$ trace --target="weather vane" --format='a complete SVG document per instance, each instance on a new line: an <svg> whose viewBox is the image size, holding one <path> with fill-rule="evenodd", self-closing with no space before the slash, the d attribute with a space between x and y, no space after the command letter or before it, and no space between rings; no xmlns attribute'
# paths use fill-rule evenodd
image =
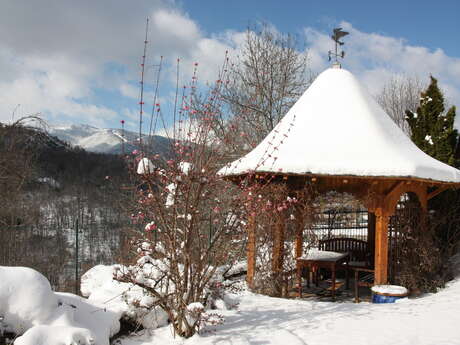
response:
<svg viewBox="0 0 460 345"><path fill-rule="evenodd" d="M340 41L341 38L349 34L349 32L343 31L342 28L334 28L333 30L333 34L331 37L335 42L335 53L331 51L328 52L329 61L331 61L334 56L335 60L334 64L340 66L339 61L338 63L338 58L344 58L345 54L346 53L342 50L339 54L338 50L338 46L341 46L345 43Z"/></svg>

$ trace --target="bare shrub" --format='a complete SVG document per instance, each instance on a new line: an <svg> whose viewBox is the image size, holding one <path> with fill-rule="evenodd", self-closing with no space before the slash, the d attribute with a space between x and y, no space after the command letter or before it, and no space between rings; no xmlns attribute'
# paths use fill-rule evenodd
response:
<svg viewBox="0 0 460 345"><path fill-rule="evenodd" d="M171 159L165 159L159 155L149 156L141 152L134 152L138 168L139 184L137 190L137 203L133 208L132 221L141 224L144 230L133 243L137 256L137 261L125 272L121 272L119 279L142 286L155 301L167 314L176 334L185 337L190 337L206 322L217 322L215 317L206 313L205 308L209 307L208 299L212 294L212 288L222 277L218 267L233 262L240 257L244 249L242 221L244 217L244 209L239 200L237 187L223 180L217 173L222 161L221 152L209 124L214 114L211 109L218 109L219 98L209 96L208 101L199 105L193 103L194 97L182 97L177 125L171 133L171 150L174 154ZM218 82L215 91L222 86ZM202 121L196 120L199 115Z"/></svg>
<svg viewBox="0 0 460 345"><path fill-rule="evenodd" d="M423 213L420 207L417 197L410 192L398 205L395 217L396 221L394 224L396 228L395 236L397 236L398 255L393 258L396 262L397 267L395 277L395 282L409 289L412 293L417 294L421 292L435 292L438 288L443 286L444 282L441 273L443 270L443 260L439 246L435 235L437 219L428 218Z"/></svg>

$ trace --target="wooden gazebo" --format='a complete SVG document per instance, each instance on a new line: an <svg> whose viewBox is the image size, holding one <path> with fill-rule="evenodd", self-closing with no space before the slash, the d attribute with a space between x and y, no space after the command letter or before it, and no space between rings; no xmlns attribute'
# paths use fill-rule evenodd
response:
<svg viewBox="0 0 460 345"><path fill-rule="evenodd" d="M251 152L221 169L220 174L230 178L238 178L250 174L255 174L276 176L291 187L313 183L319 193L333 190L352 194L363 202L369 213L369 225L368 242L375 250L375 284L386 284L388 279L388 223L402 194L411 192L417 195L423 211L427 212L427 201L447 189L460 187L460 171L432 158L423 152L411 141L374 100L350 72L336 66L321 73L270 134ZM248 240L247 255L248 269L247 282L252 287L256 264L255 218L248 222ZM281 268L283 256L284 227L280 226L276 231L273 256L274 266ZM302 226L300 223L296 243L296 256L302 255Z"/></svg>

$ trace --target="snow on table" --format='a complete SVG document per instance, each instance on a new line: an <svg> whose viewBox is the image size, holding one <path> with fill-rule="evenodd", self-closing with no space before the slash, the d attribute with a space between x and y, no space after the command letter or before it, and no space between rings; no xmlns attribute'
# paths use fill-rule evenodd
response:
<svg viewBox="0 0 460 345"><path fill-rule="evenodd" d="M303 260L324 261L336 261L346 257L349 254L345 253L341 253L330 251L324 251L316 249L310 249L307 255L298 258L299 260Z"/></svg>

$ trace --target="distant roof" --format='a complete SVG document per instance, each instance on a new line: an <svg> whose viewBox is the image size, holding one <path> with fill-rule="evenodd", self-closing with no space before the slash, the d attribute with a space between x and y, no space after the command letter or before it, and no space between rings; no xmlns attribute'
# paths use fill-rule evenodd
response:
<svg viewBox="0 0 460 345"><path fill-rule="evenodd" d="M330 68L320 74L269 135L254 149L246 155L221 169L218 173L225 176L245 174L249 172L260 172L305 175L309 174L322 175L371 177L410 177L445 182L460 182L460 171L429 156L418 148L374 100L367 91L349 71L338 68Z"/></svg>

